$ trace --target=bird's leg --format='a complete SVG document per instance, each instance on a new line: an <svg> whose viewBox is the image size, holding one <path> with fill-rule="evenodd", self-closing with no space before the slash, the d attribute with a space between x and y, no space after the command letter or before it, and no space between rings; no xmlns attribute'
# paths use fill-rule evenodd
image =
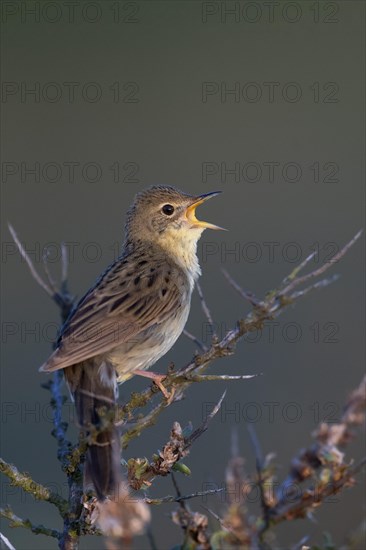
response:
<svg viewBox="0 0 366 550"><path fill-rule="evenodd" d="M148 378L153 380L163 394L164 396L167 400L170 405L171 402L175 392L174 387L170 393L167 389L166 389L162 383L162 382L166 377L166 375L160 374L150 371L140 370L138 369L133 371L133 374Z"/></svg>

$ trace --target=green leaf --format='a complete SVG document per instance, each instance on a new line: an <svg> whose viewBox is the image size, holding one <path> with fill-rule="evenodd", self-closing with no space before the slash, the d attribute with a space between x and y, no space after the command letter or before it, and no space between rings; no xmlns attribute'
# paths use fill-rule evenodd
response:
<svg viewBox="0 0 366 550"><path fill-rule="evenodd" d="M191 475L191 471L185 464L179 463L175 463L172 468L172 470L177 471L183 474L188 476Z"/></svg>

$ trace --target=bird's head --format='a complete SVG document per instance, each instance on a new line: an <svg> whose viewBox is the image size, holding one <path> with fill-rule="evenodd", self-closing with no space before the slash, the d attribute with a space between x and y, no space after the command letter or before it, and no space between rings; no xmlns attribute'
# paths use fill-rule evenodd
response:
<svg viewBox="0 0 366 550"><path fill-rule="evenodd" d="M130 240L138 239L145 241L161 243L172 239L183 242L198 241L204 229L222 230L219 226L197 219L195 208L221 192L214 192L193 196L179 191L172 187L164 186L154 186L138 194L127 216L126 231Z"/></svg>
<svg viewBox="0 0 366 550"><path fill-rule="evenodd" d="M199 272L196 254L197 243L204 229L222 230L219 226L197 219L195 208L221 192L214 192L193 196L168 186L155 186L138 193L127 215L126 230L126 241L133 244L138 242L158 246L163 249L189 270Z"/></svg>

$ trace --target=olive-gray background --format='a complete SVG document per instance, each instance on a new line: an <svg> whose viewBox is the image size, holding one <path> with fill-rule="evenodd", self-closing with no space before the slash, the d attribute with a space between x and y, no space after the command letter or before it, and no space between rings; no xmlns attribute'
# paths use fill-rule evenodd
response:
<svg viewBox="0 0 366 550"><path fill-rule="evenodd" d="M67 242L70 253L69 287L79 297L114 258L122 241L124 213L137 191L151 184L170 184L194 194L220 189L225 193L200 209L201 217L230 229L228 233L205 232L199 246L203 275L200 281L221 334L249 309L222 278L221 267L225 267L238 282L260 296L276 285L300 261L315 248L320 252L312 267L329 257L364 225L364 54L364 2L267 2L144 1L140 2L77 2L73 11L62 2L3 2L2 23L2 269L2 456L66 496L65 480L59 471L46 391L39 387L46 380L37 368L48 356L59 319L57 308L31 278L25 265L13 248L6 223L11 221L39 268L43 250L49 245L52 273L58 275L61 240ZM213 382L191 388L184 399L164 412L157 425L131 444L124 456L151 456L167 439L173 420L198 426L207 407L227 388L224 408L185 460L193 472L190 478L177 477L183 493L224 485L231 435L236 428L248 472L255 469L246 423L253 422L264 452L275 452L279 477L285 476L292 456L311 441L311 433L321 419L338 420L347 393L359 383L364 369L364 250L360 241L332 271L342 276L333 286L308 296L265 329L255 342L241 342L234 356L212 365L212 373L264 373L253 380L225 384ZM305 520L277 528L278 548L287 548L308 533L312 543L321 543L323 531L330 531L339 547L348 533L358 527L365 512L361 484L328 503L315 514L315 522ZM1 479L2 497L21 516L58 528L59 520L51 506L35 502ZM153 531L159 548L165 549L182 540L180 531L167 517L174 507L167 504L153 510ZM55 541L20 530L10 530L4 521L1 528L17 549L56 548ZM194 346L183 336L156 368L163 372L171 359L179 367L192 357ZM187 329L208 342L207 326L195 294ZM221 514L226 496L191 501L192 509L203 512L202 503ZM149 494L159 496L174 493L170 479L156 479ZM146 387L146 380L136 378L120 388L122 403L132 390ZM353 443L348 456L358 459L365 453L361 443ZM81 548L100 548L100 539L82 541ZM136 548L150 548L146 537L136 540Z"/></svg>

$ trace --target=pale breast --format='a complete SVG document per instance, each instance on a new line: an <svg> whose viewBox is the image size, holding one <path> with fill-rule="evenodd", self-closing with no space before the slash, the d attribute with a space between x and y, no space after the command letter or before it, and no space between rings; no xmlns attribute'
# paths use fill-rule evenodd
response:
<svg viewBox="0 0 366 550"><path fill-rule="evenodd" d="M189 299L180 305L170 320L160 324L153 325L133 338L132 341L125 342L112 350L107 354L107 359L115 368L117 372L118 383L122 383L133 375L133 371L137 369L144 370L150 367L169 351L181 334L188 318L190 307L190 296Z"/></svg>

